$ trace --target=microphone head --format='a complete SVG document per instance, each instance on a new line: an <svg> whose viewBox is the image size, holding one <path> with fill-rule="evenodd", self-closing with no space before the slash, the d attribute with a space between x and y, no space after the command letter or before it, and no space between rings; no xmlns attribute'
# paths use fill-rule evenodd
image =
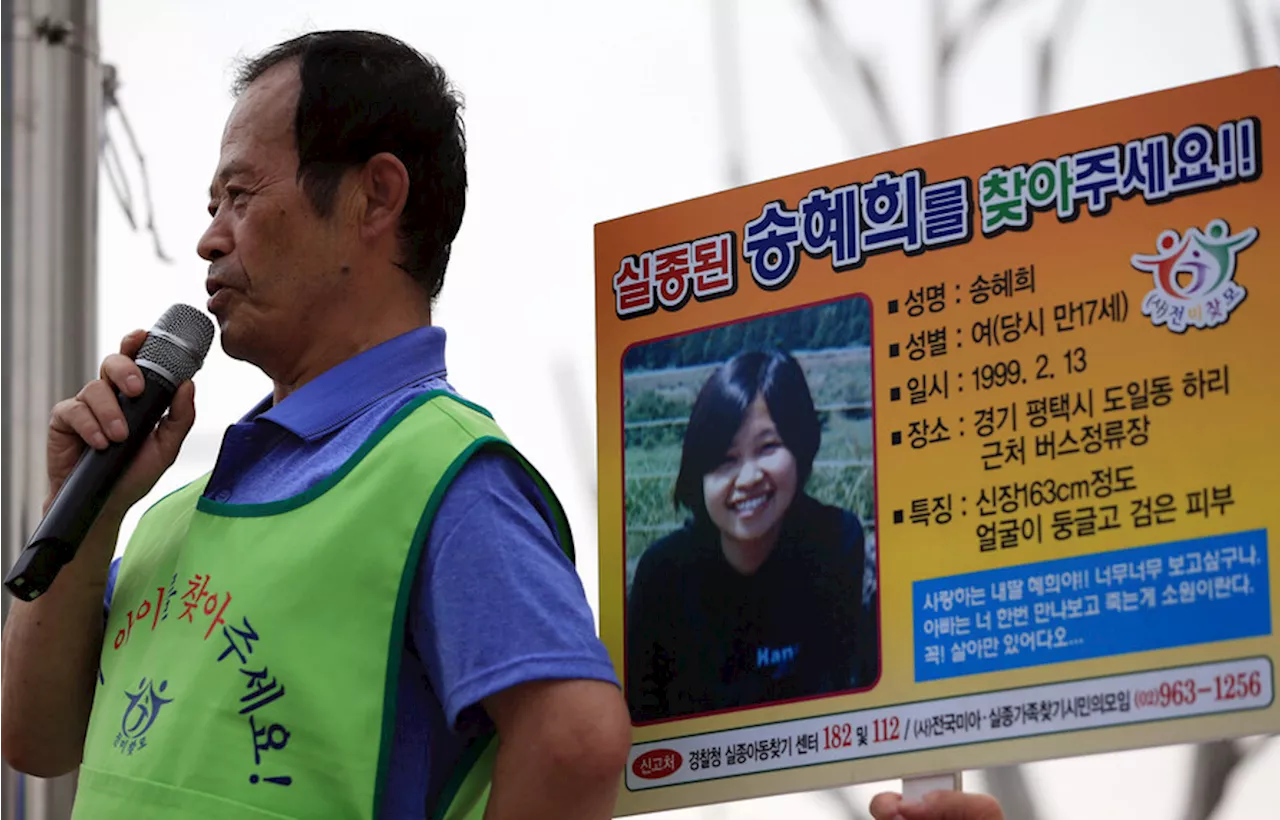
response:
<svg viewBox="0 0 1280 820"><path fill-rule="evenodd" d="M192 378L202 365L212 342L214 331L213 323L205 314L193 307L183 304L175 304L163 314L149 333L135 359L136 363L168 381L174 388Z"/></svg>

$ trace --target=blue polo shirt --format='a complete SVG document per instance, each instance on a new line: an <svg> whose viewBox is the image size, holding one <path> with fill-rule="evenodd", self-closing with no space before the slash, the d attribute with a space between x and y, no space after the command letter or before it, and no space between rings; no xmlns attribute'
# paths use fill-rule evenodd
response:
<svg viewBox="0 0 1280 820"><path fill-rule="evenodd" d="M617 684L612 664L598 636L577 570L561 551L553 519L534 483L519 467L501 455L480 453L462 469L448 489L427 536L410 605L398 689L396 725L381 813L382 818L424 817L469 740L491 725L480 704L486 697L517 684L544 679L594 679ZM273 406L270 395L227 431L204 495L221 502L244 504L271 502L298 494L337 470L383 422L415 397L429 390L452 390L446 379L444 330L425 326L383 343L336 366ZM109 607L119 561L111 565L106 594Z"/></svg>

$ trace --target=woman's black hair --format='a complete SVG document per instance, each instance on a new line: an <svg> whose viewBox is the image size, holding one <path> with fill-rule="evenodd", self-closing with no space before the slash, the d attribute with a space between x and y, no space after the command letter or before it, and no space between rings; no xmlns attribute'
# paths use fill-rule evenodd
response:
<svg viewBox="0 0 1280 820"><path fill-rule="evenodd" d="M749 408L757 396L762 396L783 443L796 459L798 488L804 487L810 475L821 437L821 427L803 370L793 357L781 351L751 351L738 354L719 367L703 386L694 404L685 434L680 468L673 494L677 506L683 505L700 521L707 520L702 477L722 463Z"/></svg>

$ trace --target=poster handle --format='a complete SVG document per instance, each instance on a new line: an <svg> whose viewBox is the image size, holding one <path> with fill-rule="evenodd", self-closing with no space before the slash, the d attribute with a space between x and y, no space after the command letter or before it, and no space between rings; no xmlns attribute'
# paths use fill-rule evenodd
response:
<svg viewBox="0 0 1280 820"><path fill-rule="evenodd" d="M928 793L941 790L950 791L962 791L962 773L957 771L951 773L928 775L904 778L902 794L904 800L919 801Z"/></svg>

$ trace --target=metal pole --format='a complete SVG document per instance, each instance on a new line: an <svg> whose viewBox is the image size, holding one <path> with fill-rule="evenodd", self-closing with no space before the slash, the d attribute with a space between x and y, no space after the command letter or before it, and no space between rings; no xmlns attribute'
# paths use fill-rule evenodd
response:
<svg viewBox="0 0 1280 820"><path fill-rule="evenodd" d="M0 373L11 375L10 310L12 291L10 280L12 252L13 176L13 68L15 63L14 0L1 0L0 5L0 124L0 231L0 335ZM0 459L0 526L4 532L0 548L5 569L13 562L6 525L11 515L9 492L14 477L10 468L11 438L9 431L13 391L6 377L0 396ZM0 816L5 820L20 818L21 792L18 774L6 764L0 763ZM1 617L7 622L10 601L4 600L0 605Z"/></svg>
<svg viewBox="0 0 1280 820"><path fill-rule="evenodd" d="M45 434L49 410L56 401L74 394L96 371L96 320L97 176L101 113L101 87L96 0L4 0L3 131L3 234L0 252L3 330L2 367L3 376L2 471L2 543L5 568L11 564L39 519L45 488ZM19 775L4 767L4 817L16 820L52 820L69 817L74 794L75 774L48 780ZM2 606L7 617L10 602L5 594Z"/></svg>

